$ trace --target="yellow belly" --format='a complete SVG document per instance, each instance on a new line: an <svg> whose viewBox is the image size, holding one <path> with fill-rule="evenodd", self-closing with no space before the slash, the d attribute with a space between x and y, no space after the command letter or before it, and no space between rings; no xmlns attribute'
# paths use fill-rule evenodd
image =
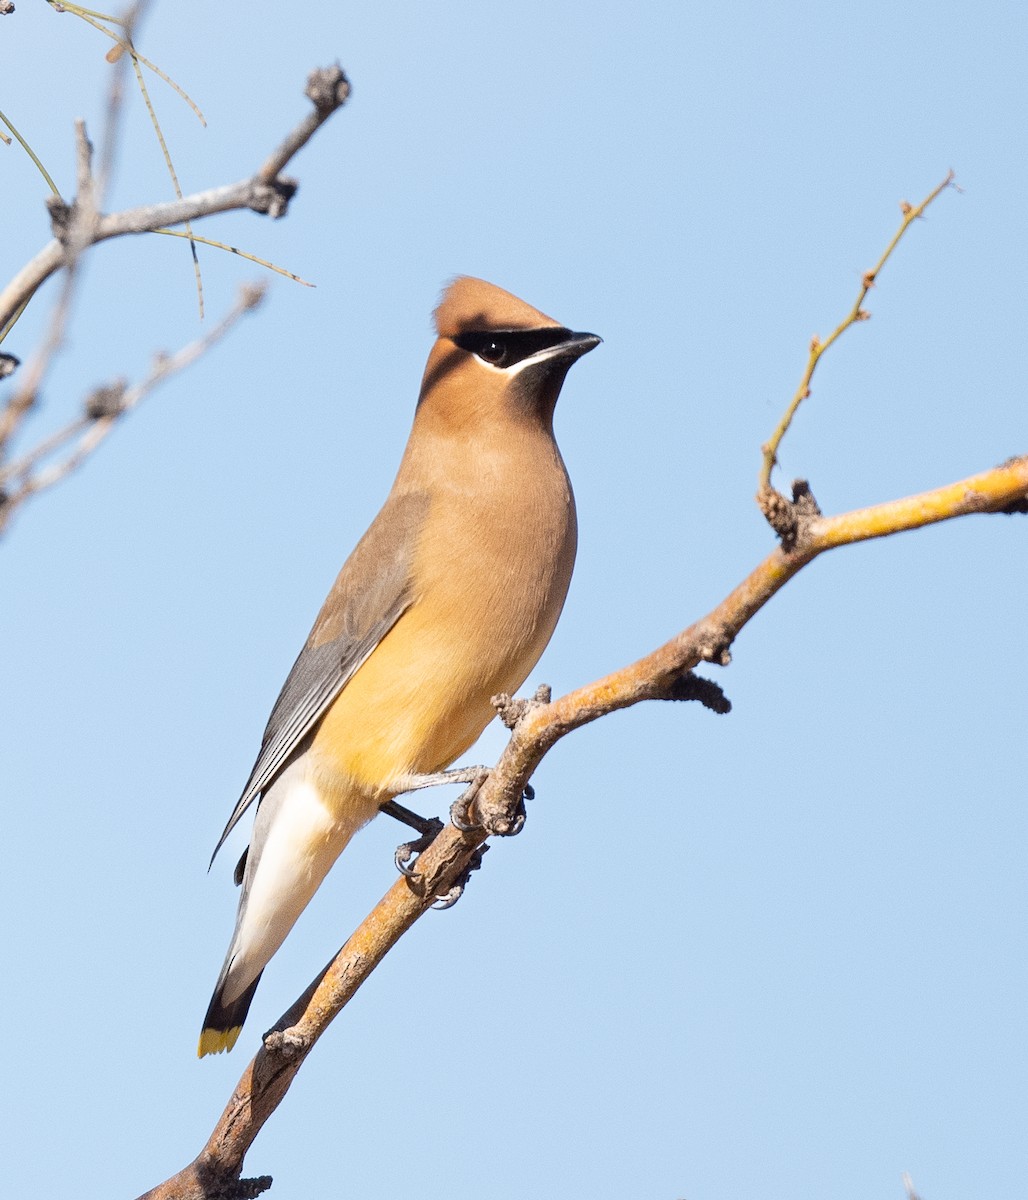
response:
<svg viewBox="0 0 1028 1200"><path fill-rule="evenodd" d="M439 489L421 537L413 573L421 593L343 689L320 722L310 748L311 762L329 804L349 811L366 806L364 820L373 816L380 801L398 792L401 777L441 770L469 748L495 713L489 700L499 692L515 692L527 678L550 638L566 596L574 559L575 521L570 489L552 441L547 442L551 470L538 469L534 488L508 486L505 476L488 494L469 500L462 492Z"/></svg>
<svg viewBox="0 0 1028 1200"><path fill-rule="evenodd" d="M353 805L354 786L368 797L370 817L380 801L398 790L394 783L402 776L442 770L472 745L495 713L489 699L499 691L513 692L521 685L541 653L552 629L516 631L499 628L486 645L471 637L442 636L440 629L467 630L463 623L452 624L416 605L402 618L348 684L322 719L311 746L311 760L328 794L345 793L347 806Z"/></svg>

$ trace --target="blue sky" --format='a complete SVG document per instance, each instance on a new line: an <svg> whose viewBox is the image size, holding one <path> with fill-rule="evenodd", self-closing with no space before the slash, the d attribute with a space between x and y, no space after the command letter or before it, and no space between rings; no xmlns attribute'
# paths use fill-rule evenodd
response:
<svg viewBox="0 0 1028 1200"><path fill-rule="evenodd" d="M132 1197L184 1164L201 1146L258 1040L392 881L398 826L379 819L355 841L267 973L235 1053L198 1063L195 1039L232 926L234 843L208 876L206 862L250 767L269 708L337 569L387 493L409 425L439 289L456 272L486 277L605 344L573 369L557 412L558 437L577 492L581 536L577 570L561 625L532 679L565 692L639 656L708 610L773 546L753 501L760 449L797 383L811 334L830 332L898 223L900 199L920 200L953 166L959 183L910 234L869 301L873 317L834 348L782 452L781 482L806 475L825 511L839 511L943 484L1027 449L1024 281L1028 267L1024 6L602 3L206 5L156 3L140 43L206 110L207 130L158 82L151 86L186 191L246 176L302 113L306 71L338 58L355 85L352 100L292 166L302 188L284 222L234 214L199 230L272 259L318 284L314 291L275 278L267 305L199 365L148 400L77 477L25 510L0 548L5 832L0 890L8 928L3 1174L12 1196ZM1028 571L1024 520L993 516L833 553L801 574L740 636L728 671L710 669L735 703L723 719L691 706L647 704L576 733L546 758L523 837L497 846L455 910L425 917L328 1032L248 1158L248 1174L273 1173L277 1200L337 1195L654 1200L898 1200L908 1170L926 1200L1012 1194L1024 1179L1028 1107L1024 610ZM98 381L142 373L152 355L198 335L190 256L178 240L149 237L102 246L91 256L69 344L32 433L51 427ZM106 69L99 35L38 1L26 0L0 25L1 103L66 189L73 188L72 117L83 114L98 134ZM0 273L5 280L47 239L43 184L18 148L0 148L5 207ZM122 207L171 194L141 106L133 101L112 204ZM258 268L201 247L208 311L217 316ZM48 291L4 346L25 356L41 331ZM472 759L494 760L504 737L491 727Z"/></svg>

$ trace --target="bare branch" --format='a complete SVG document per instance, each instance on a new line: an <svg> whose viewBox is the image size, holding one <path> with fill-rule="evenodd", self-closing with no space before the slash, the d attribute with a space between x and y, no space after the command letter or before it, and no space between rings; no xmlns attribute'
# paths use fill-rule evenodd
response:
<svg viewBox="0 0 1028 1200"><path fill-rule="evenodd" d="M308 94L313 91L317 98L314 112L308 114L253 176L233 184L212 188L174 201L140 207L100 217L90 239L93 244L115 237L154 231L159 228L178 225L222 212L245 209L277 217L284 215L297 188L296 182L281 176L279 172L336 110L344 104L350 87L339 66L312 72L308 84ZM5 328L20 305L27 301L44 281L65 265L65 254L59 241L48 244L13 278L0 294L0 329ZM326 79L334 82L329 105Z"/></svg>
<svg viewBox="0 0 1028 1200"><path fill-rule="evenodd" d="M82 122L76 122L77 198L69 205L57 194L47 201L55 238L16 274L0 295L0 341L4 337L43 282L64 268L64 282L42 343L0 414L0 464L6 456L28 413L36 406L48 368L63 344L77 284L77 266L84 251L99 242L130 233L173 232L166 227L185 223L188 234L190 221L219 212L245 208L277 217L284 215L298 184L278 173L349 96L350 86L340 66L315 70L309 75L306 92L314 107L253 176L232 185L210 189L172 202L142 207L115 214L101 215L99 211L112 168L120 116L125 63L120 61L109 92L98 176L94 178L92 164L93 150ZM47 438L31 452L0 473L0 533L27 496L52 486L68 475L102 442L119 417L158 382L161 374L122 396L116 411L80 418ZM73 439L79 440L66 458L42 471L38 465ZM5 354L0 377L10 375L19 364L16 357ZM198 345L207 346L220 338L228 326L224 322ZM125 37L130 39L138 5L125 25ZM233 324L238 311L227 320Z"/></svg>
<svg viewBox="0 0 1028 1200"><path fill-rule="evenodd" d="M46 200L56 241L60 249L60 264L65 267L64 283L51 315L43 343L26 369L24 377L0 415L0 462L4 457L24 418L36 405L44 379L54 358L63 345L78 283L78 268L81 256L93 241L113 164L121 117L124 64L117 66L112 74L108 92L99 178L93 176L93 149L82 120L75 121L77 197L70 206L56 193ZM35 288L21 297L13 311L0 316L0 339L6 335L34 294ZM130 30L141 9L142 1L126 17L126 29Z"/></svg>
<svg viewBox="0 0 1028 1200"><path fill-rule="evenodd" d="M273 185L281 171L324 122L339 108L346 103L351 91L351 85L338 63L333 67L317 69L311 72L304 92L315 108L283 141L279 147L271 154L257 173L257 178L266 185Z"/></svg>
<svg viewBox="0 0 1028 1200"><path fill-rule="evenodd" d="M921 1200L916 1190L911 1177L909 1173L903 1172L902 1179L906 1196L906 1200Z"/></svg>
<svg viewBox="0 0 1028 1200"><path fill-rule="evenodd" d="M1028 460L1028 455L933 491L832 517L809 516L794 551L777 548L714 610L645 658L552 702L514 702L499 696L496 702L513 724L513 734L494 770L476 783L471 811L477 824L461 829L449 823L418 859L414 880L398 879L321 975L278 1022L244 1072L210 1139L195 1161L140 1200L208 1200L256 1195L271 1185L269 1177L241 1180L244 1156L318 1039L394 944L461 877L488 836L511 826L530 777L550 748L568 733L607 714L648 699L681 699L682 677L702 661L725 662L738 631L802 568L826 550L970 514L999 512L1028 497Z"/></svg>
<svg viewBox="0 0 1028 1200"><path fill-rule="evenodd" d="M185 369L223 338L241 316L259 306L266 292L262 284L243 287L236 303L223 319L203 337L187 345L174 354L158 356L147 376L131 388L122 380L96 388L83 403L83 415L57 431L19 459L0 471L0 535L5 531L14 514L30 497L59 483L81 465L108 436L117 422L168 377ZM44 468L46 460L73 441L72 447L65 457Z"/></svg>
<svg viewBox="0 0 1028 1200"><path fill-rule="evenodd" d="M915 208L905 201L901 203L902 221L897 231L873 268L864 274L860 291L850 311L824 342L816 334L811 340L806 368L791 402L771 437L762 448L763 457L758 486L758 501L768 520L781 536L782 532L774 522L779 508L775 504L771 484L771 474L777 460L777 451L801 403L809 397L812 379L820 359L845 331L853 325L870 317L870 313L863 308L863 303L881 271L911 224L922 216L928 207L945 189L955 185L952 169L940 184Z"/></svg>

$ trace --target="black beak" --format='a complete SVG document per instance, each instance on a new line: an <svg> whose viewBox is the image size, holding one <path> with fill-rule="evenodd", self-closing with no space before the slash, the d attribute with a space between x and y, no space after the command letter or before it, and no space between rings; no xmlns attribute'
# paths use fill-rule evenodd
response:
<svg viewBox="0 0 1028 1200"><path fill-rule="evenodd" d="M560 344L559 353L561 357L576 359L589 352L601 343L603 339L594 334L585 332L573 332L565 341Z"/></svg>

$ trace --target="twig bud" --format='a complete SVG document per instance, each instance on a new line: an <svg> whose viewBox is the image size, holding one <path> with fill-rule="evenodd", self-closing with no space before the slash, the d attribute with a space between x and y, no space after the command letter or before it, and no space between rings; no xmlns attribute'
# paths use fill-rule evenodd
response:
<svg viewBox="0 0 1028 1200"><path fill-rule="evenodd" d="M338 63L331 67L315 69L308 77L305 93L320 112L330 112L342 106L347 100L351 91L351 85Z"/></svg>
<svg viewBox="0 0 1028 1200"><path fill-rule="evenodd" d="M240 290L240 306L245 311L251 311L258 307L266 296L267 286L264 282L259 281L243 285Z"/></svg>

